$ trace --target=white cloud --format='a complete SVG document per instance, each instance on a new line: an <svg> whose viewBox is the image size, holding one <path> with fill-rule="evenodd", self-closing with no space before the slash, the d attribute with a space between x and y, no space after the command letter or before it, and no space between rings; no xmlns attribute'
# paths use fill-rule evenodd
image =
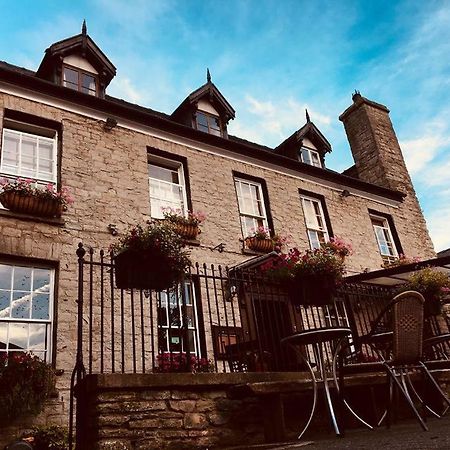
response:
<svg viewBox="0 0 450 450"><path fill-rule="evenodd" d="M114 96L128 101L134 103L143 103L144 95L135 87L133 86L131 81L127 78L122 76L114 80L109 89L109 93Z"/></svg>
<svg viewBox="0 0 450 450"><path fill-rule="evenodd" d="M439 205L441 206L433 211L427 215L427 222L431 237L435 246L436 251L446 250L444 249L450 248L450 235L449 231L450 215L450 206Z"/></svg>
<svg viewBox="0 0 450 450"><path fill-rule="evenodd" d="M241 137L268 145L276 146L306 123L305 109L307 108L312 121L319 127L328 127L331 123L331 118L326 115L318 113L312 108L305 103L301 103L293 98L279 98L275 101L258 99L248 94L244 97L244 101L240 106L239 122L230 124L230 129L231 133Z"/></svg>
<svg viewBox="0 0 450 450"><path fill-rule="evenodd" d="M408 169L411 174L417 173L422 170L425 166L435 158L440 148L448 143L448 138L446 143L446 140L439 136L424 136L419 138L405 141L400 143Z"/></svg>

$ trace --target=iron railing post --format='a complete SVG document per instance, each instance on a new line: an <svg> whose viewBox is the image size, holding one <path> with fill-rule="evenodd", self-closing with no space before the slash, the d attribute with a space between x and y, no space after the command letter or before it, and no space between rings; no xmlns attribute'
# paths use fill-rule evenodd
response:
<svg viewBox="0 0 450 450"><path fill-rule="evenodd" d="M84 269L84 258L86 251L83 247L83 245L80 241L76 253L78 257L78 298L76 301L78 306L77 309L77 345L76 362L71 376L70 397L69 428L69 449L73 450L73 426L74 404L75 390L79 385L80 381L84 378L86 373L83 361L83 289L84 279L83 275ZM76 417L77 421L76 434L76 442L80 444L81 429L79 421L79 415L78 413L80 400L78 397L77 402L77 412Z"/></svg>

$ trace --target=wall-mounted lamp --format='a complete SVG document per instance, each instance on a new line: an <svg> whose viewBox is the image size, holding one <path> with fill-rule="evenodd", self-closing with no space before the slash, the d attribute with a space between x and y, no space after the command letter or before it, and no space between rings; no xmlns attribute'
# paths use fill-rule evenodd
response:
<svg viewBox="0 0 450 450"><path fill-rule="evenodd" d="M118 234L117 225L113 224L108 224L107 228L111 235L113 236L117 236Z"/></svg>
<svg viewBox="0 0 450 450"><path fill-rule="evenodd" d="M343 198L351 196L351 194L349 190L345 189L340 193L341 197L345 197Z"/></svg>
<svg viewBox="0 0 450 450"><path fill-rule="evenodd" d="M104 123L104 128L106 131L110 131L117 126L118 123L117 120L111 117L108 117L106 120L105 125Z"/></svg>

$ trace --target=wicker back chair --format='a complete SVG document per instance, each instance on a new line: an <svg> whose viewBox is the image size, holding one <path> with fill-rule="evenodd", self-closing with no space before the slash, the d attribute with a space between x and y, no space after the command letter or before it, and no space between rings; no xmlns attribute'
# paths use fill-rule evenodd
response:
<svg viewBox="0 0 450 450"><path fill-rule="evenodd" d="M409 364L416 364L422 358L423 326L423 312L424 298L420 293L413 291L406 291L396 296L393 300L391 304L393 308L393 337L392 364L396 365Z"/></svg>
<svg viewBox="0 0 450 450"><path fill-rule="evenodd" d="M424 309L424 298L420 293L413 291L406 291L394 297L373 322L369 333L359 337L359 344L371 347L373 351L377 356L379 361L370 371L379 371L383 368L387 374L388 402L387 410L377 422L379 424L385 419L388 426L390 425L392 410L394 406L394 390L407 402L424 431L428 429L419 411L416 407L415 401L422 405L422 410L427 410L437 417L441 416L428 406L417 391L410 376L411 372L420 371L446 404L450 406L450 401L434 379L422 360ZM345 403L354 416L359 419L362 423L367 424L348 404L344 398ZM345 366L342 371L339 383L341 392L343 391Z"/></svg>

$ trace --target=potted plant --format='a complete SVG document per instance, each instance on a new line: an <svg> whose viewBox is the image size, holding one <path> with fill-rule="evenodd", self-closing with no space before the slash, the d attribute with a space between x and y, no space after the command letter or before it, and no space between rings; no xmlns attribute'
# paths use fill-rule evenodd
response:
<svg viewBox="0 0 450 450"><path fill-rule="evenodd" d="M259 252L268 253L275 250L275 251L280 252L283 245L287 242L287 238L279 235L270 236L271 229L261 226L251 229L251 230L250 234L244 239L246 247L252 250Z"/></svg>
<svg viewBox="0 0 450 450"><path fill-rule="evenodd" d="M0 182L0 201L3 206L11 211L43 217L60 217L62 213L73 200L67 188L63 187L57 192L54 185L50 183L45 186L40 185L33 180L20 178L12 179L7 179L3 178Z"/></svg>
<svg viewBox="0 0 450 450"><path fill-rule="evenodd" d="M55 376L51 366L31 353L17 352L8 353L4 352L0 353L0 417L3 423L7 423L12 419L25 416L31 414L35 414L39 413L45 400L54 393L55 380Z"/></svg>
<svg viewBox="0 0 450 450"><path fill-rule="evenodd" d="M303 254L296 248L290 249L287 254L281 253L274 259L268 262L262 266L262 270L266 273L273 279L278 281L285 285L292 302L295 304L310 304L319 306L331 303L338 283L345 272L345 267L343 258L330 247L326 247L312 250L306 250Z"/></svg>
<svg viewBox="0 0 450 450"><path fill-rule="evenodd" d="M188 358L185 352L178 353L166 352L156 355L157 367L155 367L155 372L160 373L181 373L189 371ZM189 356L190 368L191 373L203 373L214 372L215 370L214 364L206 358L200 358L192 354Z"/></svg>
<svg viewBox="0 0 450 450"><path fill-rule="evenodd" d="M195 239L200 232L201 232L199 227L201 223L206 219L206 215L202 212L187 211L187 215L184 215L180 209L175 209L168 207L163 209L163 215L165 220L172 225L175 231L181 236L186 239Z"/></svg>
<svg viewBox="0 0 450 450"><path fill-rule="evenodd" d="M342 238L335 236L336 237L331 237L329 241L321 244L321 248L329 250L329 251L342 259L344 259L348 256L352 255L353 252L351 244L344 241Z"/></svg>
<svg viewBox="0 0 450 450"><path fill-rule="evenodd" d="M132 228L114 244L110 248L115 264L116 286L123 289L129 288L163 290L171 287L181 281L185 272L191 264L188 252L184 249L185 244L180 235L175 232L172 226L162 221L149 221L145 226L138 225Z"/></svg>
<svg viewBox="0 0 450 450"><path fill-rule="evenodd" d="M442 298L450 293L450 280L447 274L440 271L436 268L426 267L413 273L405 284L401 286L401 291L409 290L413 290L421 293L425 299L424 310L424 315L427 317L440 314L442 310Z"/></svg>

